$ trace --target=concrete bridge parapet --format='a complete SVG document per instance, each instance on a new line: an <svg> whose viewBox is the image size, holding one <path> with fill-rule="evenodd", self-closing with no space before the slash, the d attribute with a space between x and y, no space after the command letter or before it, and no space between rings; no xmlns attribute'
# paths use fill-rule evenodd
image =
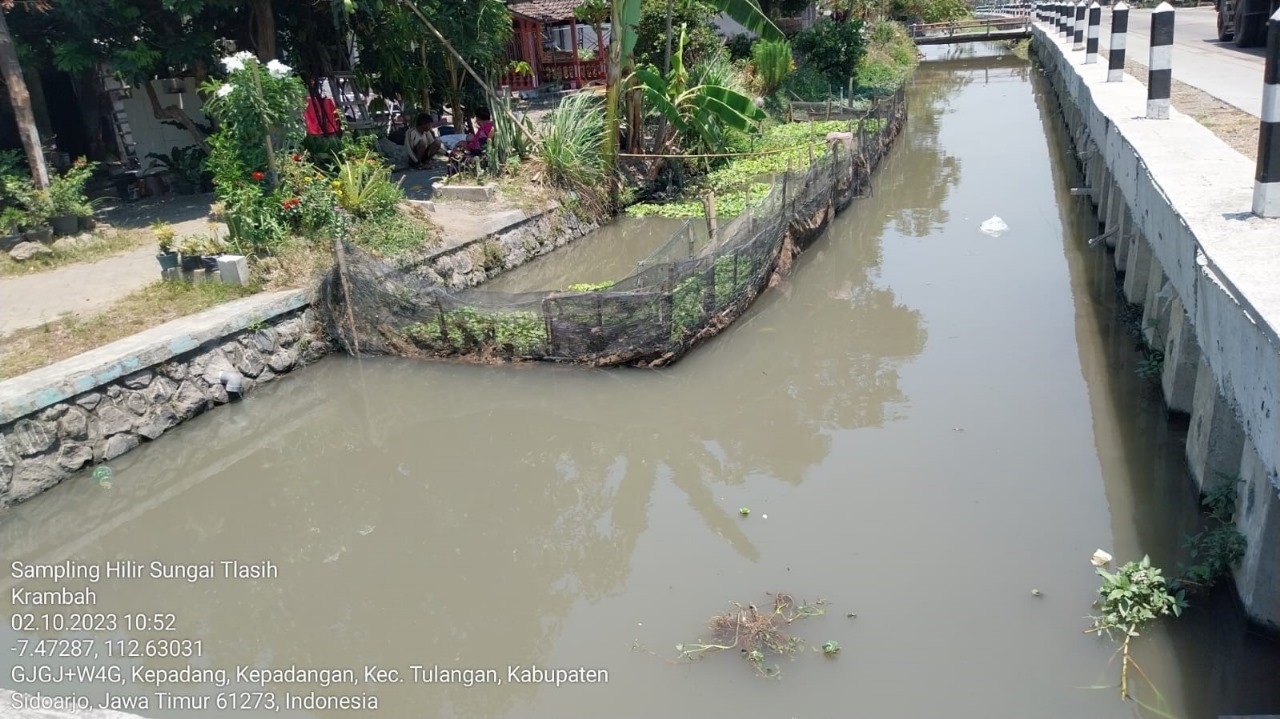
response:
<svg viewBox="0 0 1280 719"><path fill-rule="evenodd" d="M1146 119L1147 89L1130 75L1108 83L1108 68L1072 50L1072 38L1062 38L1048 22L1033 27L1032 49L1054 86L1103 227L1100 235L1114 251L1117 271L1124 275L1123 291L1127 301L1144 305L1143 337L1164 355L1161 384L1169 410L1191 416L1186 451L1193 479L1203 491L1225 477L1240 479L1236 524L1248 542L1247 554L1236 571L1237 587L1251 618L1267 627L1280 630L1280 332L1280 220L1255 217L1252 208L1256 161L1232 149L1202 125L1172 109L1167 119Z"/></svg>

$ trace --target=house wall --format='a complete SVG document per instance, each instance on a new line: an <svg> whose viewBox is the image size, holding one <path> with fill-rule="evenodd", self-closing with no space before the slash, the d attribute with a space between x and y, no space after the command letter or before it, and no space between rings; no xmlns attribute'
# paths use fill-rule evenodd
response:
<svg viewBox="0 0 1280 719"><path fill-rule="evenodd" d="M147 94L142 87L135 87L130 98L121 101L136 144L135 152L143 170L147 169L151 160L146 156L150 153L167 154L175 147L185 147L195 144L191 134L184 129L164 124L154 116ZM176 105L184 110L196 123L203 124L209 122L201 111L202 102L196 91L195 79L185 78L184 93L172 95L163 93L159 79L152 82L162 106ZM108 149L114 153L115 149L113 142L108 142Z"/></svg>

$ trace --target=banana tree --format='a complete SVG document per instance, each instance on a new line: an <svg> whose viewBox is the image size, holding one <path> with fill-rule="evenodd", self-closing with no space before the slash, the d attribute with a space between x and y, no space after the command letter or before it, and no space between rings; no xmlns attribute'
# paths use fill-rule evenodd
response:
<svg viewBox="0 0 1280 719"><path fill-rule="evenodd" d="M608 167L616 168L618 149L620 108L624 81L636 78L630 71L633 61L633 53L637 38L637 27L641 12L641 0L613 0L611 10L611 25L607 72L606 116L603 151ZM783 33L761 9L756 0L707 0L714 6L765 40L781 42L786 39ZM632 118L642 116L638 109L633 107ZM632 135L640 132L640 127L632 127Z"/></svg>
<svg viewBox="0 0 1280 719"><path fill-rule="evenodd" d="M697 78L691 80L682 60L687 28L681 26L678 51L672 55L672 70L664 79L652 65L637 69L632 77L649 106L666 120L666 135L657 139L660 153L673 145L675 140L682 139L685 146L712 153L722 151L725 131L755 132L766 114L755 105L752 99L732 89Z"/></svg>

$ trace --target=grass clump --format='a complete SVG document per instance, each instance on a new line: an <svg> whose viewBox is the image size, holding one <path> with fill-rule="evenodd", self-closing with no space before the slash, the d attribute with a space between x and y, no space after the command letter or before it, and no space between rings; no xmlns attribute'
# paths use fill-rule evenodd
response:
<svg viewBox="0 0 1280 719"><path fill-rule="evenodd" d="M565 99L559 107L545 118L541 136L542 142L537 151L535 175L545 184L575 193L580 200L597 207L604 207L607 200L609 178L604 159L600 151L604 136L602 99L597 94L584 92L572 95Z"/></svg>
<svg viewBox="0 0 1280 719"><path fill-rule="evenodd" d="M174 319L196 313L217 305L253 294L261 287L246 287L214 282L198 284L159 281L128 295L104 311L82 318L68 315L36 327L19 330L5 337L0 352L0 379L7 379L102 346Z"/></svg>
<svg viewBox="0 0 1280 719"><path fill-rule="evenodd" d="M357 245L377 256L387 259L393 259L441 244L440 230L422 212L397 210L355 222L352 229L351 240Z"/></svg>
<svg viewBox="0 0 1280 719"><path fill-rule="evenodd" d="M912 73L918 61L917 49L902 24L891 21L879 21L869 28L866 54L859 65L856 74L856 82L861 92L883 95L896 91Z"/></svg>
<svg viewBox="0 0 1280 719"><path fill-rule="evenodd" d="M126 252L146 244L151 239L141 232L119 231L112 234L94 234L94 240L65 250L52 248L52 254L43 254L22 262L15 261L6 253L0 253L0 277L17 276L44 272L71 264L95 261Z"/></svg>

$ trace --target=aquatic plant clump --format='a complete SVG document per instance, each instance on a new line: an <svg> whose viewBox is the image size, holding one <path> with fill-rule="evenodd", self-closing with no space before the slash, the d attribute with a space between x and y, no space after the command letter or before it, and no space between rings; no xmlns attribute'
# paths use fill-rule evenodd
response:
<svg viewBox="0 0 1280 719"><path fill-rule="evenodd" d="M733 602L731 611L713 616L708 622L710 640L705 643L700 639L695 642L677 645L680 659L699 659L709 653L736 650L755 672L762 676L775 677L781 672L776 665L767 665L769 661L783 656L790 657L803 649L805 641L789 632L790 625L797 620L824 614L824 601L820 599L811 605L796 601L790 594L778 593L773 596L772 610L762 610L753 604L745 605ZM840 651L837 643L829 641L822 648L825 654L830 655Z"/></svg>

